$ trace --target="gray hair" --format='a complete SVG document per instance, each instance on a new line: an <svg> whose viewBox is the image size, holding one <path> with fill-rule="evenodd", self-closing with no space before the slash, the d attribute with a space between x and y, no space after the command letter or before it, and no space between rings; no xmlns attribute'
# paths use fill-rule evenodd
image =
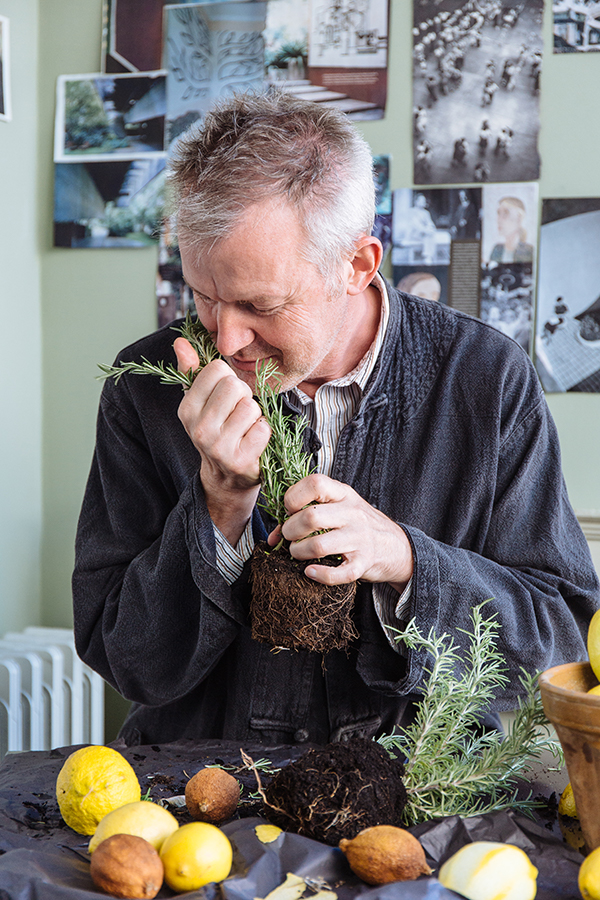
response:
<svg viewBox="0 0 600 900"><path fill-rule="evenodd" d="M249 205L270 199L282 198L296 210L307 239L302 255L323 273L328 281L336 280L342 261L351 258L361 235L371 235L375 212L375 191L371 150L344 114L316 103L299 100L282 90L270 90L261 94L243 94L227 98L217 103L200 124L193 126L177 141L170 167L170 180L175 190L176 213L179 235L189 243L202 249L229 234Z"/></svg>

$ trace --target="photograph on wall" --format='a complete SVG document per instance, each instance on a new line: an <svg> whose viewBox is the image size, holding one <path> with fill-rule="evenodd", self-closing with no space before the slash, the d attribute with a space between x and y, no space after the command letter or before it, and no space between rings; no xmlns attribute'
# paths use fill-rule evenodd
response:
<svg viewBox="0 0 600 900"><path fill-rule="evenodd" d="M265 56L263 32L266 24L266 3L252 0L234 0L234 2L211 3L198 5L168 5L164 11L164 65L167 72L167 131L169 144L190 125L203 116L218 97L263 87L265 77Z"/></svg>
<svg viewBox="0 0 600 900"><path fill-rule="evenodd" d="M401 290L428 299L437 300L463 312L480 318L517 341L529 353L533 318L533 284L538 212L536 183L515 183L510 185L486 185L470 188L400 189L393 192L393 230L392 260L394 285Z"/></svg>
<svg viewBox="0 0 600 900"><path fill-rule="evenodd" d="M421 0L413 4L413 143L414 183L424 185L478 182L508 182L537 180L540 172L538 141L540 122L539 100L542 57L542 30L543 0L528 0L513 4L496 0L480 5L468 1L457 6L430 0Z"/></svg>
<svg viewBox="0 0 600 900"><path fill-rule="evenodd" d="M373 159L373 165L375 184L376 215L372 233L380 240L383 246L384 256L388 251L392 242L392 192L390 186L390 155L375 155Z"/></svg>
<svg viewBox="0 0 600 900"><path fill-rule="evenodd" d="M9 20L7 17L0 15L0 121L10 121L12 117L11 102L10 77L10 65L9 54L10 50L9 39Z"/></svg>
<svg viewBox="0 0 600 900"><path fill-rule="evenodd" d="M68 163L55 163L54 198L54 246L74 248L102 248L117 247L140 248L155 244L159 240L165 205L165 159L148 157L143 159L102 162Z"/></svg>
<svg viewBox="0 0 600 900"><path fill-rule="evenodd" d="M58 77L54 149L54 162L105 161L109 159L132 159L150 156L164 157L165 101L165 73L159 71L135 74L109 75L96 74L76 75L62 75Z"/></svg>
<svg viewBox="0 0 600 900"><path fill-rule="evenodd" d="M315 98L326 100L356 120L379 119L384 117L387 92L387 68L389 11L388 0L362 0L358 3L348 0L316 0L312 3L309 35L308 78L313 88L319 86L322 90Z"/></svg>
<svg viewBox="0 0 600 900"><path fill-rule="evenodd" d="M192 292L184 280L180 253L176 236L169 220L165 220L159 239L158 258L158 267L156 281L157 315L157 324L159 328L163 327L176 319L185 317L188 312L195 313L195 308Z"/></svg>
<svg viewBox="0 0 600 900"><path fill-rule="evenodd" d="M544 389L548 392L600 392L600 253L600 198L543 199L542 207L536 325L536 366Z"/></svg>
<svg viewBox="0 0 600 900"><path fill-rule="evenodd" d="M537 253L538 213L538 183L515 183L483 186L482 239L482 270L479 318L516 340L528 354L532 345L535 263Z"/></svg>
<svg viewBox="0 0 600 900"><path fill-rule="evenodd" d="M452 306L457 302L459 308L476 315L478 310L480 271L481 207L481 188L453 189L398 189L393 192L392 263L394 284L401 290L427 299L436 300ZM460 278L460 288L455 282Z"/></svg>
<svg viewBox="0 0 600 900"><path fill-rule="evenodd" d="M554 0L552 7L553 21L553 53L587 52L600 50L600 4L595 0Z"/></svg>
<svg viewBox="0 0 600 900"><path fill-rule="evenodd" d="M267 0L266 26L263 33L265 48L265 60L266 78L269 83L285 82L289 87L293 84L299 87L306 85L306 76L308 57L309 0Z"/></svg>

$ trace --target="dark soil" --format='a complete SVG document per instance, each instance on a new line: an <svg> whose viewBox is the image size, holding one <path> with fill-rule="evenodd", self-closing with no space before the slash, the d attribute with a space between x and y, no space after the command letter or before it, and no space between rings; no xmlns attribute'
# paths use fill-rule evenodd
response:
<svg viewBox="0 0 600 900"><path fill-rule="evenodd" d="M330 586L317 583L304 575L304 569L311 563L336 566L339 559L327 557L319 560L301 561L293 559L285 548L273 549L263 542L255 545L251 563L252 598L250 608L253 639L279 647L308 650L323 653L336 649L344 650L359 636L352 617L357 583Z"/></svg>
<svg viewBox="0 0 600 900"><path fill-rule="evenodd" d="M401 817L406 801L406 792L402 779L405 766L398 760L392 759L386 750L376 742L367 738L355 738L350 741L333 743L321 750L311 749L296 761L285 766L273 779L265 790L264 814L273 823L282 828L334 846L343 838L352 839L361 829L381 824L401 826Z"/></svg>

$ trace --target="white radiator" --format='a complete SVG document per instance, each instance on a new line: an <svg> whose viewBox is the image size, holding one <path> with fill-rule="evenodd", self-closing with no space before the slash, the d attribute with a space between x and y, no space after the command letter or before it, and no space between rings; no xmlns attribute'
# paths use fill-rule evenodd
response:
<svg viewBox="0 0 600 900"><path fill-rule="evenodd" d="M0 641L0 759L9 751L44 750L75 744L104 744L104 680L80 660L75 650L73 630L41 627L28 627L22 632L8 632Z"/></svg>

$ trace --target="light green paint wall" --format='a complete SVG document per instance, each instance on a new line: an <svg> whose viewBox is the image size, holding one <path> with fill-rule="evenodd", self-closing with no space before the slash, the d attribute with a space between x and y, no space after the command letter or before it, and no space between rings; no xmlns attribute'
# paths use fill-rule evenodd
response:
<svg viewBox="0 0 600 900"><path fill-rule="evenodd" d="M156 250L69 250L52 248L52 142L56 76L97 71L100 63L101 0L0 0L0 12L10 16L13 33L14 123L0 123L1 171L15 174L0 180L0 251L2 255L1 332L3 370L27 375L2 376L0 391L4 439L0 451L1 518L0 527L0 629L39 621L48 625L71 626L70 578L76 521L93 448L95 415L100 386L95 379L97 362L110 362L121 347L155 327L154 285ZM553 56L550 7L548 2L544 28L546 47L542 87L541 196L600 196L600 167L597 163L600 138L600 54ZM393 187L411 186L411 0L392 0L388 108L386 120L361 126L375 153L391 153ZM597 470L600 429L600 395L557 395L548 397L562 440L565 474L572 500L578 510L600 510L600 480Z"/></svg>
<svg viewBox="0 0 600 900"><path fill-rule="evenodd" d="M0 13L10 18L13 118L11 122L0 121L0 357L2 361L0 382L0 634L38 622L40 615L40 551L42 516L41 475L41 366L40 279L37 215L37 63L38 43L37 0L0 0Z"/></svg>

